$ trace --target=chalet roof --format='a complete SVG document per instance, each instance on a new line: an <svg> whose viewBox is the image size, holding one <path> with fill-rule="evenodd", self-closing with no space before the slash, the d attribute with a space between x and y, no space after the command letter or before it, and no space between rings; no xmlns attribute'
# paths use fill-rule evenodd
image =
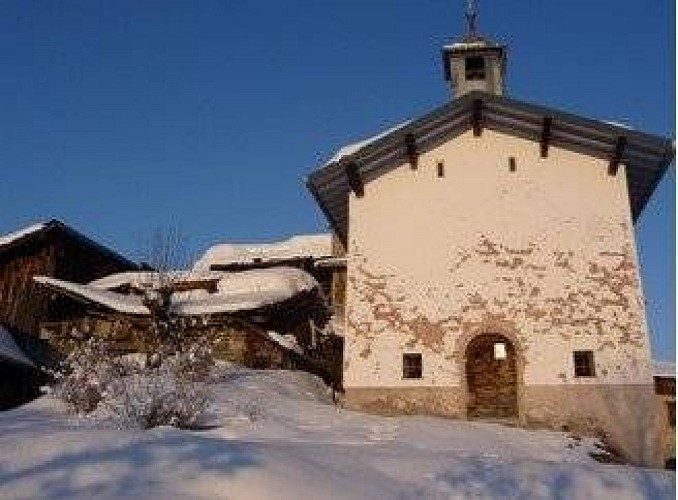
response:
<svg viewBox="0 0 678 500"><path fill-rule="evenodd" d="M267 243L229 243L219 244L209 248L206 252L194 265L194 271L206 271L214 268L213 266L223 267L234 266L243 266L258 263L283 263L290 260L306 258L318 259L332 256L332 236L328 233L322 234L296 235L282 241Z"/></svg>
<svg viewBox="0 0 678 500"><path fill-rule="evenodd" d="M221 272L216 292L212 293L202 289L176 292L172 295L172 306L177 314L185 316L197 316L253 310L266 306L282 302L296 296L301 293L319 289L319 285L311 275L299 269L287 267L266 268L237 272ZM149 314L148 308L144 305L142 296L114 292L97 286L74 283L49 277L39 276L33 279L39 283L83 303L96 305L123 314L144 316Z"/></svg>
<svg viewBox="0 0 678 500"><path fill-rule="evenodd" d="M93 240L61 221L53 219L51 220L30 225L24 228L4 235L0 235L0 253L16 248L21 245L32 242L41 237L55 232L59 232L63 235L76 241L83 245L94 248L101 253L131 269L138 268L138 265L116 252Z"/></svg>
<svg viewBox="0 0 678 500"><path fill-rule="evenodd" d="M0 360L6 360L15 363L34 367L35 365L29 358L20 348L16 343L10 332L1 326L0 327Z"/></svg>
<svg viewBox="0 0 678 500"><path fill-rule="evenodd" d="M46 223L41 222L39 223L33 224L18 230L8 233L4 235L0 235L0 247L8 245L20 240L34 233L42 230L46 227Z"/></svg>
<svg viewBox="0 0 678 500"><path fill-rule="evenodd" d="M330 161L309 175L306 184L336 232L344 239L347 233L348 193L356 182L361 183L364 176L369 173L380 175L399 165L408 158L408 150L426 151L471 128L486 128L567 149L625 165L633 220L637 220L652 193L674 156L674 144L671 140L633 130L618 124L589 119L554 109L535 105L479 91L473 91L438 108L420 118L397 127L366 141L344 147L335 154Z"/></svg>

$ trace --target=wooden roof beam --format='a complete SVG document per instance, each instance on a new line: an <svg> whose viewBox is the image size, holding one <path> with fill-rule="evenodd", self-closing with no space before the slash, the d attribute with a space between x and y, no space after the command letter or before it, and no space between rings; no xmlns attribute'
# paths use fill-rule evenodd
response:
<svg viewBox="0 0 678 500"><path fill-rule="evenodd" d="M548 158L548 153L549 145L551 138L551 134L552 116L545 116L543 119L541 135L540 142L540 158Z"/></svg>
<svg viewBox="0 0 678 500"><path fill-rule="evenodd" d="M408 161L412 170L416 170L418 166L418 153L415 136L411 133L408 133L405 137L406 154L408 159Z"/></svg>
<svg viewBox="0 0 678 500"><path fill-rule="evenodd" d="M359 171L357 163L352 161L343 166L345 171L350 189L353 191L356 196L360 198L364 196L364 183Z"/></svg>
<svg viewBox="0 0 678 500"><path fill-rule="evenodd" d="M473 134L476 137L480 137L482 133L483 125L482 107L483 107L482 99L475 99L473 102L472 118Z"/></svg>
<svg viewBox="0 0 678 500"><path fill-rule="evenodd" d="M627 139L623 136L619 136L617 139L614 152L609 164L608 170L608 174L612 176L616 176L618 169L620 163L626 146Z"/></svg>

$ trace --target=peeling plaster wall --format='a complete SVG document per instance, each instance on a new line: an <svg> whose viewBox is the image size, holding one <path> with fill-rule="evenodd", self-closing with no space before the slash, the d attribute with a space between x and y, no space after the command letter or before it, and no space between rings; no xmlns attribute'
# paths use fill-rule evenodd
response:
<svg viewBox="0 0 678 500"><path fill-rule="evenodd" d="M491 332L507 336L515 344L519 359L519 386L553 386L599 384L651 384L649 346L624 169L623 165L616 176L607 175L607 162L551 146L546 160L539 157L539 144L485 129L478 139L469 131L420 156L417 170L406 163L383 175L366 179L365 196L357 199L352 193L349 202L349 247L344 384L345 388L464 387L464 353L467 342L478 333ZM593 349L596 366L596 378L574 378L572 350ZM423 379L402 380L402 355L405 351L423 353ZM446 175L439 179L436 164L443 160ZM517 171L509 171L509 155L516 159Z"/></svg>

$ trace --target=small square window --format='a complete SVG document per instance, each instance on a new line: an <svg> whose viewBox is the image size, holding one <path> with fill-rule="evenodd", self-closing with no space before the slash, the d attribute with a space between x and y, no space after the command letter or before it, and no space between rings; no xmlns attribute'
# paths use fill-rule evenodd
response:
<svg viewBox="0 0 678 500"><path fill-rule="evenodd" d="M419 353L404 353L403 356L403 379L422 379L422 355Z"/></svg>
<svg viewBox="0 0 678 500"><path fill-rule="evenodd" d="M574 351L573 355L574 357L574 365L575 377L595 377L595 368L593 352L594 351L587 350L583 351Z"/></svg>
<svg viewBox="0 0 678 500"><path fill-rule="evenodd" d="M465 74L466 80L485 80L485 61L484 57L480 56L473 56L465 58Z"/></svg>

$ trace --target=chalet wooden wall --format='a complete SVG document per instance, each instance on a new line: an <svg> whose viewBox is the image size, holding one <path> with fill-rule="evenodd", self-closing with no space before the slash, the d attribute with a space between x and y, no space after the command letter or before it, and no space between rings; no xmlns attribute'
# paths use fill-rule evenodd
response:
<svg viewBox="0 0 678 500"><path fill-rule="evenodd" d="M54 276L56 272L56 249L54 245L48 245L31 242L0 253L0 323L23 332L36 332L39 321L48 317L50 293L33 282L32 277L36 275L43 275Z"/></svg>
<svg viewBox="0 0 678 500"><path fill-rule="evenodd" d="M207 339L213 344L214 354L217 359L228 361L253 368L282 368L291 369L296 367L296 355L265 336L264 332L241 321L231 321L218 324L207 324L197 323L186 330L186 338L191 339ZM97 313L89 312L86 316L72 320L41 323L42 336L48 337L51 345L62 354L68 353L84 339L94 335L106 341L112 354L144 352L146 347L142 340L145 332L150 328L148 317L134 317L109 313Z"/></svg>
<svg viewBox="0 0 678 500"><path fill-rule="evenodd" d="M320 343L309 356L301 356L284 348L266 337L265 330L240 319L222 317L216 322L202 322L197 320L186 332L187 337L212 340L215 358L258 369L298 369L310 372L322 378L327 384L337 388L341 387L343 341L337 337L328 337L325 342ZM41 329L43 336L48 337L51 346L62 354L68 353L85 338L94 335L106 340L112 354L144 352L145 347L141 339L149 327L149 322L147 318L90 310L87 314L76 319L53 322L42 322Z"/></svg>
<svg viewBox="0 0 678 500"><path fill-rule="evenodd" d="M56 296L34 282L33 277L37 275L43 275L79 283L84 283L117 272L132 270L137 268L134 264L100 246L59 223L51 223L46 228L5 247L0 247L0 322L8 327L37 338L40 322L58 320L76 316L81 313L81 309L72 301Z"/></svg>

